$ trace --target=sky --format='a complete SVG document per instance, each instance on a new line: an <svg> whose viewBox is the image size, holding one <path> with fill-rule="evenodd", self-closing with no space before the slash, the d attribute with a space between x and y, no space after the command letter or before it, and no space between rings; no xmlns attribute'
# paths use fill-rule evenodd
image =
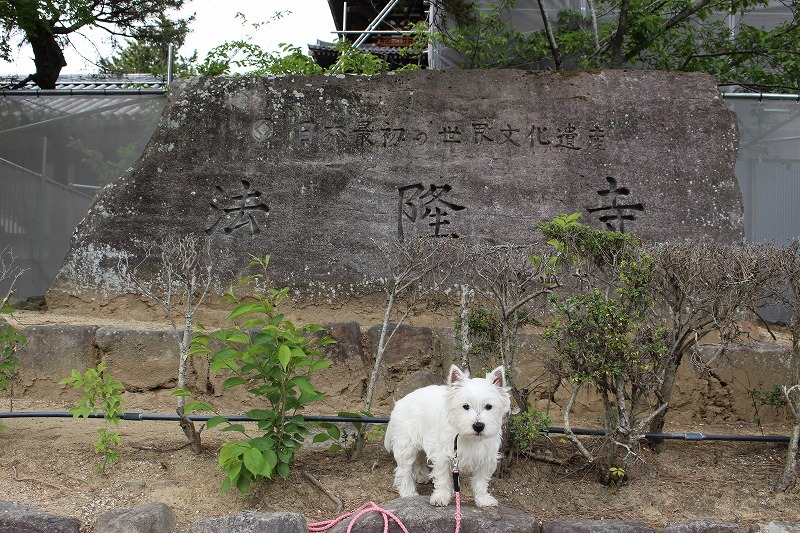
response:
<svg viewBox="0 0 800 533"><path fill-rule="evenodd" d="M184 9L179 12L182 17L196 13L195 20L190 27L194 30L187 37L185 44L178 52L181 56L190 56L195 49L198 53L198 57L201 61L210 49L223 42L253 35L253 42L270 51L279 51L279 43L291 43L308 53L307 44L322 40L333 41L336 37L331 33L336 29L327 0L191 0L186 2ZM98 50L108 54L111 46L104 42L106 32L96 31L72 37L73 46L66 48L65 55L68 65L61 71L65 74L92 74L97 72ZM20 49L15 48L12 62L0 62L0 75L26 76L35 71L30 45L23 45ZM268 21L278 12L290 12L278 20L271 21L257 30L249 23ZM245 26L236 16L237 12L243 13L248 22Z"/></svg>

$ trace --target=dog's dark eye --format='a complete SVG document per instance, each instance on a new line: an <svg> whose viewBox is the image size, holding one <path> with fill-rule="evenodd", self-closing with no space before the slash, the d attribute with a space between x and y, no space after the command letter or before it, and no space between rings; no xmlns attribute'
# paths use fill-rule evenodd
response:
<svg viewBox="0 0 800 533"><path fill-rule="evenodd" d="M490 404L488 404L485 406L485 410L490 410L492 409L492 405Z"/></svg>
<svg viewBox="0 0 800 533"><path fill-rule="evenodd" d="M463 407L463 409L468 411L470 408L471 407L467 404L464 404Z"/></svg>

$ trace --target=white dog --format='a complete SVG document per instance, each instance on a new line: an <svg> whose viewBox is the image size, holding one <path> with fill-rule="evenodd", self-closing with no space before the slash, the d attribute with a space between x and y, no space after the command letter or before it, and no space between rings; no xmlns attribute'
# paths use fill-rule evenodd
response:
<svg viewBox="0 0 800 533"><path fill-rule="evenodd" d="M455 456L459 472L470 474L473 497L477 507L495 506L499 503L488 491L488 483L496 468L501 444L503 416L510 411L510 399L503 367L498 367L483 378L473 378L453 364L450 369L446 386L434 385L417 389L398 401L392 411L385 438L385 448L393 454L397 464L394 484L402 498L417 495L415 482L424 483L433 480L434 489L429 502L435 506L447 506L454 495L452 474ZM432 473L428 469L429 462L432 466Z"/></svg>

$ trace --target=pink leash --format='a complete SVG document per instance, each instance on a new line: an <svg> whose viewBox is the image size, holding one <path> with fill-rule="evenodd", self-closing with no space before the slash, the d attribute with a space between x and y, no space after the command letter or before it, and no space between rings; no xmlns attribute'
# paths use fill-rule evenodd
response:
<svg viewBox="0 0 800 533"><path fill-rule="evenodd" d="M397 516L389 511L382 508L373 502L368 502L357 509L335 519L309 524L308 529L309 533L316 533L325 531L330 529L339 523L353 516L346 533L352 533L353 526L355 525L359 518L371 512L376 512L382 515L384 523L384 533L388 533L389 523L389 517L397 524L404 533L410 533ZM456 524L455 533L459 533L461 524L461 506L460 493L457 489L455 492L456 510ZM454 476L458 477L458 472L454 471Z"/></svg>
<svg viewBox="0 0 800 533"><path fill-rule="evenodd" d="M382 515L384 523L384 533L388 533L389 517L399 526L404 533L410 533L402 523L393 513L380 507L373 502L368 502L357 509L351 512L332 520L309 524L308 531L312 533L325 531L352 516L353 518L348 527L347 533L351 533L353 527L360 517L371 512L377 512Z"/></svg>
<svg viewBox="0 0 800 533"><path fill-rule="evenodd" d="M309 533L316 533L325 531L330 529L348 518L353 517L347 529L347 533L352 533L352 529L360 517L372 512L376 512L382 515L384 523L384 533L388 533L389 523L389 517L397 524L404 533L410 533L399 518L389 511L380 507L373 502L368 502L357 509L335 519L309 524L308 529ZM461 521L462 518L459 479L457 447L457 435L454 441L453 474L453 478L456 508L456 522L455 533L460 533Z"/></svg>

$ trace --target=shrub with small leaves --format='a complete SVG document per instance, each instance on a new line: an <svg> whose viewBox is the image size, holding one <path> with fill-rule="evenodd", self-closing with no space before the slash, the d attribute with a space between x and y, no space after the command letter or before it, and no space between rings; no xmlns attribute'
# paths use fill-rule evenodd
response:
<svg viewBox="0 0 800 533"><path fill-rule="evenodd" d="M523 453L531 453L534 441L543 433L547 432L552 423L552 421L546 413L539 411L529 405L528 410L515 415L511 416L509 422L509 438L513 447Z"/></svg>
<svg viewBox="0 0 800 533"><path fill-rule="evenodd" d="M96 415L102 411L105 422L118 426L124 411L122 394L125 388L121 383L114 381L106 370L106 364L99 363L96 368L87 370L83 375L77 370L73 369L70 377L64 379L59 383L71 385L76 389L83 389L83 397L79 399L76 407L70 409L74 418L87 418L92 415ZM119 433L110 431L105 428L97 430L98 439L93 442L95 453L101 456L102 462L97 468L103 475L107 475L109 466L120 459L115 449L120 445Z"/></svg>

